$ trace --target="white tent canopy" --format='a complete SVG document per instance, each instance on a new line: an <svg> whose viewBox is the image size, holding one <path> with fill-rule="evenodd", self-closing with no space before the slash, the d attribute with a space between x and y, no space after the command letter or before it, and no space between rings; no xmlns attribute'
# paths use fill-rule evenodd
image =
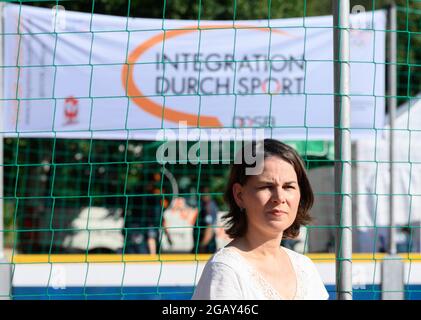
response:
<svg viewBox="0 0 421 320"><path fill-rule="evenodd" d="M395 120L395 150L394 155L395 161L394 190L394 216L396 225L406 225L421 221L421 94L398 108L397 116ZM372 138L356 141L357 179L357 201L356 222L358 226L389 226L389 211L390 191L389 187L390 173L389 143L390 127L389 125L382 129L373 129Z"/></svg>

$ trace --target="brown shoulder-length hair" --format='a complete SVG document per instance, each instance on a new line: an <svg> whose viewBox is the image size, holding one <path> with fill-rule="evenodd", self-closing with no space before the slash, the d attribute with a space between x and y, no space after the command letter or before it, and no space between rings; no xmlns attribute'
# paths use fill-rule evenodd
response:
<svg viewBox="0 0 421 320"><path fill-rule="evenodd" d="M257 143L263 143L263 159L273 156L277 157L289 163L293 166L296 173L301 196L296 218L294 222L283 234L283 239L287 238L291 239L297 237L299 234L301 226L308 225L312 220L309 213L314 201L314 195L309 181L306 172L303 162L297 152L291 147L279 141L272 139L265 139L261 142L251 141L251 150L254 156L256 156L256 147ZM246 169L255 166L255 164L248 164L241 149L236 156L237 158L241 157L241 161L236 161L231 167L228 184L225 191L224 198L229 207L229 211L223 217L227 226L226 233L232 238L237 238L245 235L247 228L247 216L241 210L234 198L233 191L233 187L236 182L243 185L247 182L250 175L246 175Z"/></svg>

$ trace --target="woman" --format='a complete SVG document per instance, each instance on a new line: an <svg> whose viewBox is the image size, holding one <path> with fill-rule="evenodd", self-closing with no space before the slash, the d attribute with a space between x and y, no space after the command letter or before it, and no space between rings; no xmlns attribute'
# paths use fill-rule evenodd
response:
<svg viewBox="0 0 421 320"><path fill-rule="evenodd" d="M217 251L207 263L193 295L194 299L328 299L328 294L313 262L305 256L280 246L281 239L297 237L301 226L306 225L311 221L309 211L315 199L301 159L294 149L278 141L266 138L263 142L252 142L252 150L255 155L262 149L263 157L261 174L247 175L245 169L257 164L247 164L243 154L241 164L233 164L224 198L229 206L229 212L223 217L227 222L227 234L234 240L225 247Z"/></svg>

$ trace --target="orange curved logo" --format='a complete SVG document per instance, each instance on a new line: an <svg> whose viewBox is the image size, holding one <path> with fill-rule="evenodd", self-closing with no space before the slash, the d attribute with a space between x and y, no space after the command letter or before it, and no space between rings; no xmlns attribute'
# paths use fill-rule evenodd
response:
<svg viewBox="0 0 421 320"><path fill-rule="evenodd" d="M213 127L222 127L222 124L217 117L211 116L192 114L176 110L168 107L164 107L145 96L137 86L134 80L134 66L136 62L144 53L157 44L168 40L175 37L184 35L201 30L212 29L225 29L229 28L236 29L251 29L255 30L275 33L290 36L290 34L282 30L272 29L268 27L245 26L221 25L207 25L209 26L192 27L188 27L181 29L173 30L169 30L161 34L154 36L141 44L132 51L128 58L127 64L123 66L122 73L122 79L123 87L127 89L126 95L139 107L143 110L161 119L177 123L184 120L188 126ZM127 80L127 86L125 85Z"/></svg>

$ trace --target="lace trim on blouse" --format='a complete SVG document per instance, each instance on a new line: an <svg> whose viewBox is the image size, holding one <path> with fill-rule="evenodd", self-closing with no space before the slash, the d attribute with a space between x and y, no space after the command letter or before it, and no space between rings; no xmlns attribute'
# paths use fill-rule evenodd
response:
<svg viewBox="0 0 421 320"><path fill-rule="evenodd" d="M226 253L230 253L235 255L236 257L240 257L245 263L250 274L256 285L263 293L266 299L271 300L287 300L281 296L277 290L246 260L241 254L231 249L227 248L222 248ZM296 277L296 291L293 300L297 300L305 298L307 288L303 284L303 280L305 275L304 271L299 264L295 263L294 258L291 257L289 253L287 253L293 267Z"/></svg>

